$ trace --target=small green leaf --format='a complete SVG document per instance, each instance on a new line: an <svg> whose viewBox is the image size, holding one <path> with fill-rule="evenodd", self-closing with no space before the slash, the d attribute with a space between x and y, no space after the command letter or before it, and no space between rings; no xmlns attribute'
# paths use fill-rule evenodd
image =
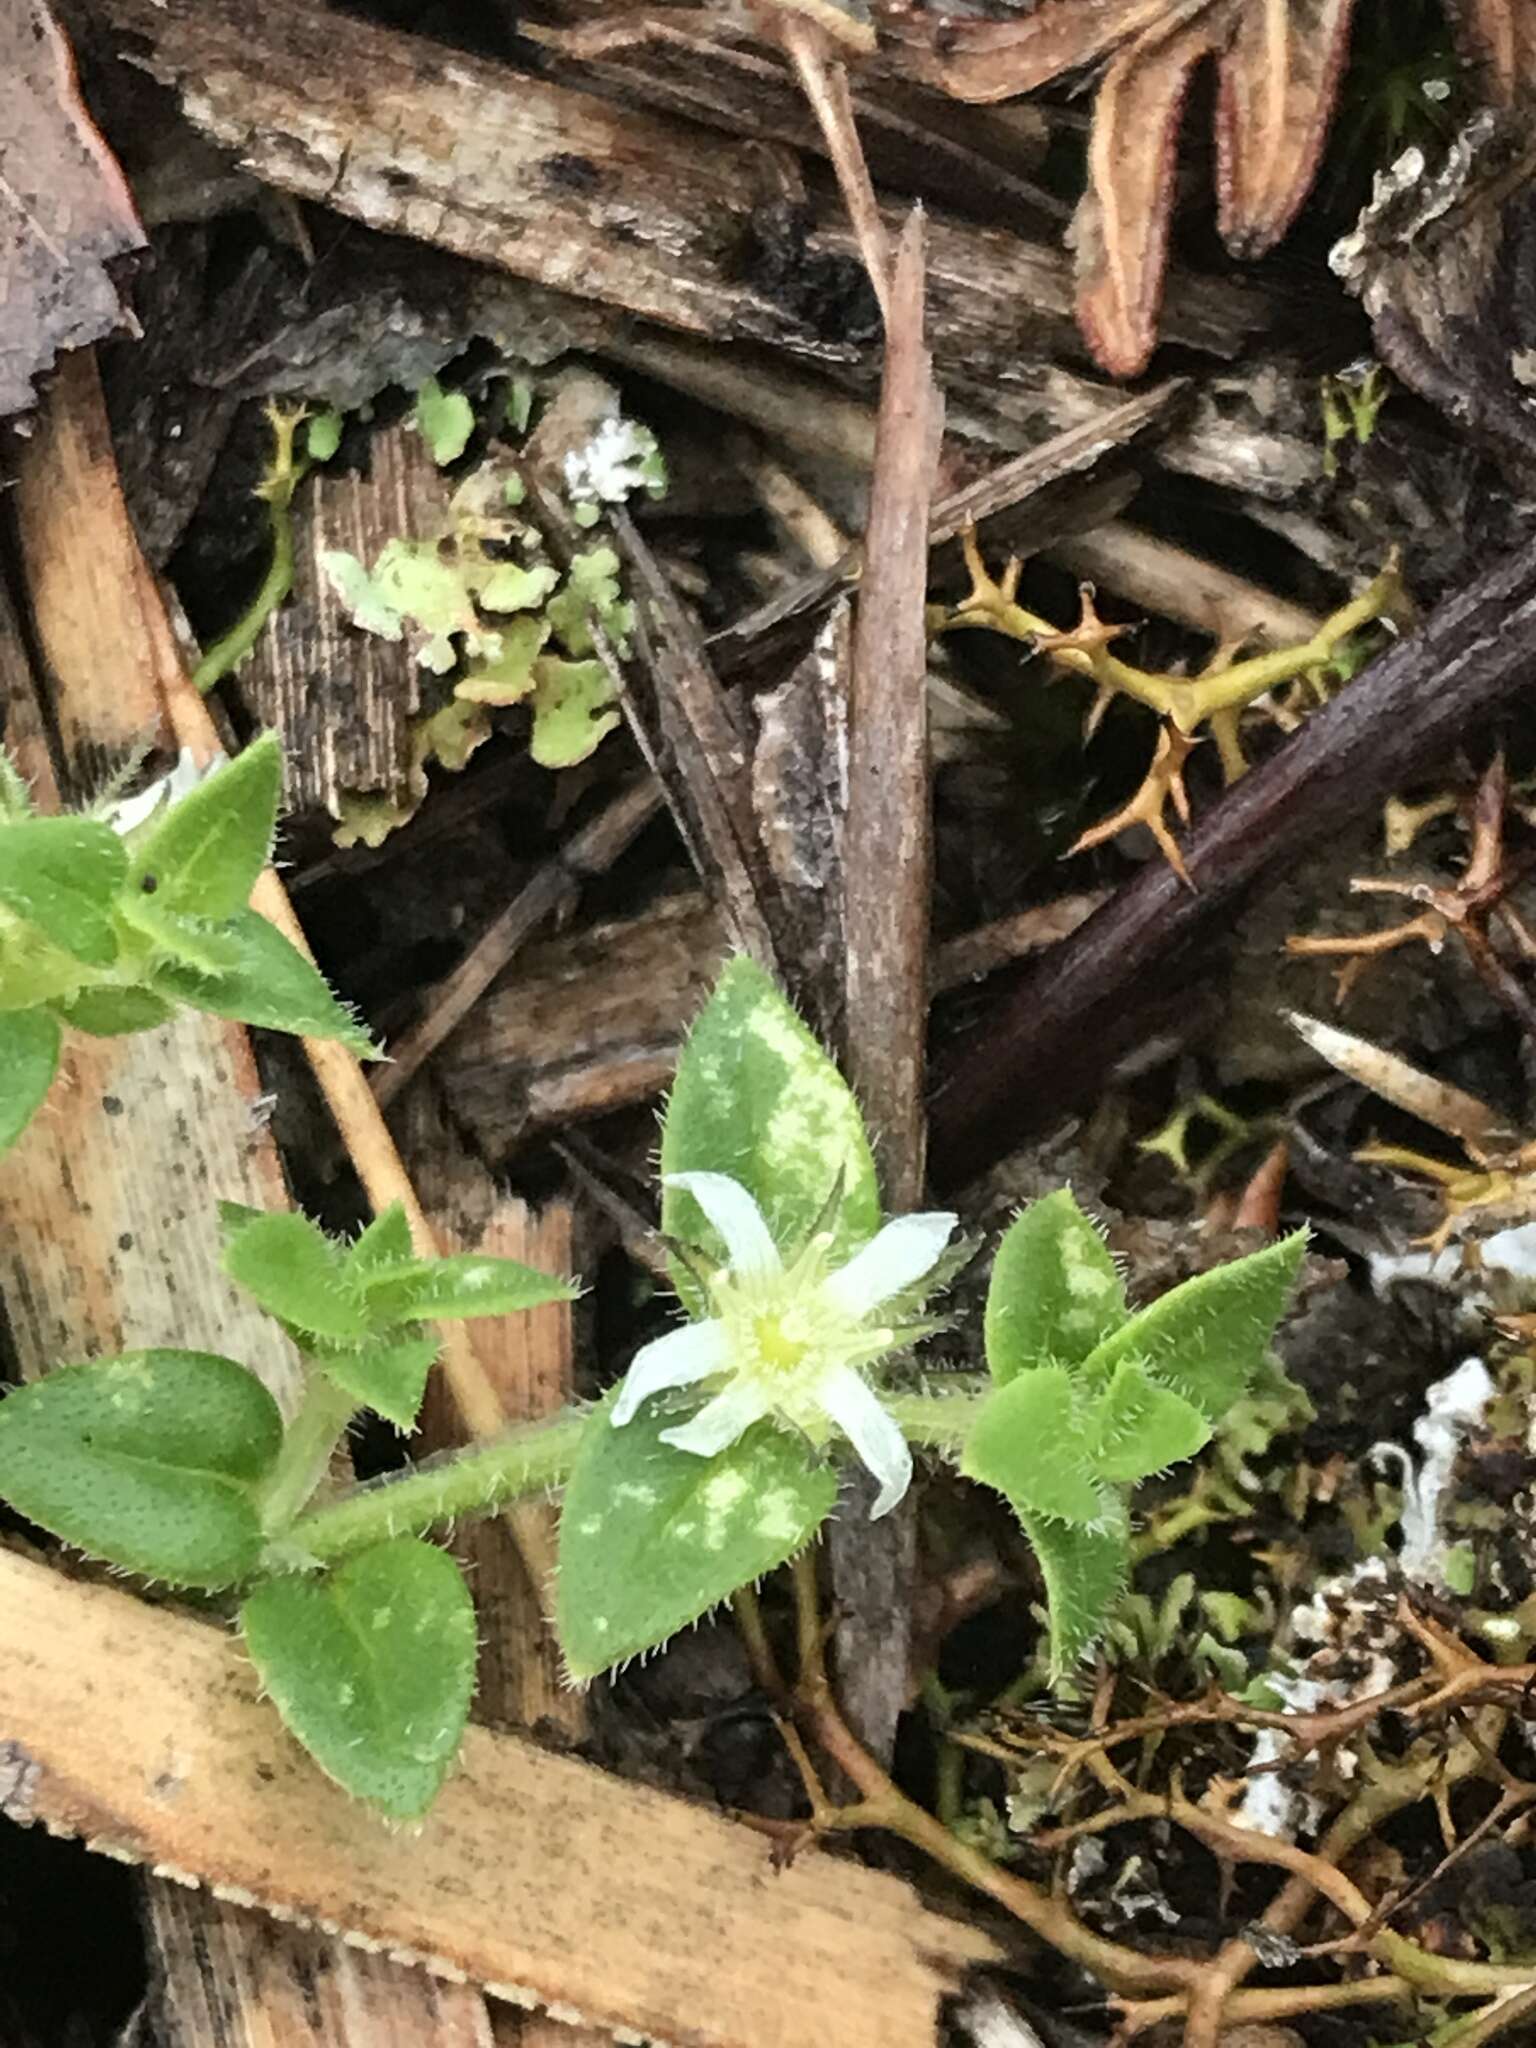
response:
<svg viewBox="0 0 1536 2048"><path fill-rule="evenodd" d="M985 1312L985 1351L993 1378L1003 1384L1019 1373L1048 1362L1077 1365L1126 1320L1125 1292L1117 1268L1100 1234L1078 1206L1069 1188L1032 1203L1010 1226L997 1249Z"/></svg>
<svg viewBox="0 0 1536 2048"><path fill-rule="evenodd" d="M156 895L126 894L119 902L119 915L131 934L138 934L151 943L145 953L145 970L153 973L155 966L168 961L203 974L220 975L237 967L241 957L241 942L225 923L176 912L163 905Z"/></svg>
<svg viewBox="0 0 1536 2048"><path fill-rule="evenodd" d="M241 910L225 923L239 941L239 966L225 973L209 977L172 962L157 966L151 979L159 992L216 1015L311 1038L338 1040L363 1058L380 1056L371 1037L337 1000L320 974L270 922L253 910Z"/></svg>
<svg viewBox="0 0 1536 2048"><path fill-rule="evenodd" d="M1078 1528L1028 1513L1020 1513L1021 1524L1040 1565L1047 1595L1050 1636L1049 1664L1053 1680L1063 1677L1091 1650L1102 1635L1110 1615L1126 1584L1129 1572L1129 1525L1123 1504L1115 1499L1104 1525L1093 1529Z"/></svg>
<svg viewBox="0 0 1536 2048"><path fill-rule="evenodd" d="M457 1753L473 1694L477 1644L474 1608L456 1564L445 1552L415 1538L403 1536L364 1550L324 1576L283 1576L263 1582L242 1603L241 1623L248 1652L286 1725L331 1778L349 1792L401 1820L417 1819L430 1807Z"/></svg>
<svg viewBox="0 0 1536 2048"><path fill-rule="evenodd" d="M413 423L426 441L439 468L450 464L462 455L474 430L474 413L467 399L460 391L445 392L436 378L429 377L418 391Z"/></svg>
<svg viewBox="0 0 1536 2048"><path fill-rule="evenodd" d="M117 957L117 937L111 909L127 872L128 860L121 840L108 824L94 819L74 817L30 817L0 825L0 904L35 925L49 939L76 959L97 967L110 966Z"/></svg>
<svg viewBox="0 0 1536 2048"><path fill-rule="evenodd" d="M213 1354L161 1349L61 1368L0 1401L0 1492L17 1510L72 1545L122 1568L177 1585L216 1588L237 1583L254 1569L264 1541L253 1492L277 1455L283 1428L275 1403L255 1376L233 1361Z"/></svg>
<svg viewBox="0 0 1536 2048"><path fill-rule="evenodd" d="M47 1095L57 1068L62 1036L58 1020L42 1008L0 1013L0 1153L7 1151L20 1137Z"/></svg>
<svg viewBox="0 0 1536 2048"><path fill-rule="evenodd" d="M528 378L514 376L509 382L506 399L505 414L507 425L516 433L520 434L526 431L531 417L535 395L534 386Z"/></svg>
<svg viewBox="0 0 1536 2048"><path fill-rule="evenodd" d="M539 607L560 582L560 571L545 563L527 569L512 563L498 563L479 585L478 600L484 609L497 613L513 613Z"/></svg>
<svg viewBox="0 0 1536 2048"><path fill-rule="evenodd" d="M610 1426L611 1397L595 1413L584 1433L562 1506L557 1595L557 1630L571 1675L582 1680L660 1644L738 1590L784 1562L809 1542L836 1502L837 1480L830 1466L811 1463L799 1440L762 1423L711 1459L678 1450L658 1440L671 1417L643 1412L621 1429Z"/></svg>
<svg viewBox="0 0 1536 2048"><path fill-rule="evenodd" d="M611 674L601 660L566 661L556 656L539 656L531 664L533 726L529 753L538 765L553 769L577 765L592 754L603 738L620 723L620 715L613 707L617 694Z"/></svg>
<svg viewBox="0 0 1536 2048"><path fill-rule="evenodd" d="M245 907L258 877L270 858L281 792L282 758L278 737L269 731L186 793L164 813L134 850L127 881L159 911L189 918L223 920Z"/></svg>
<svg viewBox="0 0 1536 2048"><path fill-rule="evenodd" d="M565 1280L537 1271L514 1260L473 1253L412 1262L410 1266L389 1268L378 1274L361 1273L368 1314L375 1328L391 1327L402 1322L454 1319L515 1313L549 1302L572 1300L578 1291Z"/></svg>
<svg viewBox="0 0 1536 2048"><path fill-rule="evenodd" d="M634 625L633 608L622 600L618 575L621 564L617 553L606 545L573 556L563 588L546 605L546 613L567 654L578 658L592 655L596 650L589 623L593 614L620 654L627 652L627 642Z"/></svg>
<svg viewBox="0 0 1536 2048"><path fill-rule="evenodd" d="M354 1342L366 1335L368 1327L359 1290L348 1268L347 1256L308 1218L296 1212L263 1213L228 1234L223 1258L226 1271L269 1313L300 1330L334 1341Z"/></svg>
<svg viewBox="0 0 1536 2048"><path fill-rule="evenodd" d="M344 1347L315 1340L307 1349L331 1381L405 1432L416 1425L429 1373L440 1351L440 1341L434 1333L411 1335L387 1335Z"/></svg>
<svg viewBox="0 0 1536 2048"><path fill-rule="evenodd" d="M410 1225L403 1203L396 1201L379 1214L362 1232L349 1248L347 1262L351 1274L358 1280L401 1266L415 1263L416 1257Z"/></svg>
<svg viewBox="0 0 1536 2048"><path fill-rule="evenodd" d="M1178 1286L1141 1311L1093 1352L1084 1365L1084 1375L1108 1378L1124 1359L1135 1358L1153 1379L1174 1390L1212 1421L1218 1418L1241 1396L1263 1361L1305 1254L1307 1238L1304 1230L1240 1259L1217 1267Z"/></svg>
<svg viewBox="0 0 1536 2048"><path fill-rule="evenodd" d="M101 987L82 991L61 1006L66 1020L72 1027L92 1036L111 1037L155 1028L173 1015L170 1005L150 989L138 987Z"/></svg>
<svg viewBox="0 0 1536 2048"><path fill-rule="evenodd" d="M333 407L328 407L311 416L307 421L304 453L311 462L323 464L334 457L340 446L344 425L344 415Z"/></svg>
<svg viewBox="0 0 1536 2048"><path fill-rule="evenodd" d="M1211 1439L1211 1424L1201 1412L1177 1392L1154 1381L1134 1359L1126 1359L1116 1368L1113 1379L1089 1418L1093 1466L1100 1476L1114 1482L1135 1483L1195 1455Z"/></svg>
<svg viewBox="0 0 1536 2048"><path fill-rule="evenodd" d="M1094 1474L1092 1440L1070 1369L1055 1364L1024 1372L992 1392L979 1407L962 1451L961 1471L1005 1494L1017 1512L1053 1517L1081 1527L1103 1520L1110 1497Z"/></svg>
<svg viewBox="0 0 1536 2048"><path fill-rule="evenodd" d="M355 625L360 629L396 643L403 637L403 616L401 610L380 590L360 560L345 550L322 551L319 560L321 569Z"/></svg>
<svg viewBox="0 0 1536 2048"><path fill-rule="evenodd" d="M760 966L741 955L727 965L685 1044L665 1116L661 1155L663 1175L705 1170L730 1174L757 1199L777 1243L791 1250L815 1229L830 1195L840 1187L839 1207L831 1222L834 1260L872 1238L882 1221L874 1164L859 1106L836 1067ZM668 1238L702 1246L717 1264L726 1256L693 1199L679 1190L663 1188L661 1229ZM674 1261L674 1283L688 1308L699 1314L705 1305L697 1283Z"/></svg>

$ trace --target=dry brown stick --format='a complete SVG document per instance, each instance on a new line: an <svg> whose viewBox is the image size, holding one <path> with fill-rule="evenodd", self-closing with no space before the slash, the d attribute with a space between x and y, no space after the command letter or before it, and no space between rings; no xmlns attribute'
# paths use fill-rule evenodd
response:
<svg viewBox="0 0 1536 2048"><path fill-rule="evenodd" d="M788 8L777 11L773 29L788 55L820 127L859 246L869 280L885 317L890 320L891 262L890 243L859 138L847 71L829 34L819 22Z"/></svg>
<svg viewBox="0 0 1536 2048"><path fill-rule="evenodd" d="M503 971L538 925L567 911L579 898L584 881L607 871L661 807L661 790L648 778L629 785L540 868L482 934L453 971L428 992L423 1016L391 1049L391 1064L379 1068L370 1085L381 1107L388 1105Z"/></svg>
<svg viewBox="0 0 1536 2048"><path fill-rule="evenodd" d="M1447 598L1429 619L1308 720L1272 758L1244 778L1200 821L1184 848L1197 887L1190 891L1162 864L1151 864L969 1036L934 1099L934 1173L945 1187L961 1184L1094 1090L1108 1069L1136 1040L1155 978L1181 966L1187 976L1195 947L1229 929L1239 901L1256 882L1283 869L1442 757L1476 725L1493 720L1529 682L1536 646L1536 542L1514 550L1469 586Z"/></svg>
<svg viewBox="0 0 1536 2048"><path fill-rule="evenodd" d="M927 639L925 611L929 506L943 415L923 334L924 242L922 215L915 212L898 245L865 556L855 622L844 860L844 918L847 942L847 1072L868 1116L888 1206L897 1211L913 1208L921 1195L924 1163L923 1087L931 849L926 699Z"/></svg>
<svg viewBox="0 0 1536 2048"><path fill-rule="evenodd" d="M917 1207L925 1178L924 1096L931 866L926 617L929 506L942 429L942 407L924 337L924 224L918 209L902 234L895 259L865 558L854 631L843 857L846 1070L868 1118L886 1205L896 1213ZM916 1526L910 1502L877 1524L866 1521L868 1490L861 1489L853 1515L830 1526L827 1558L838 1617L835 1645L841 1697L852 1727L875 1756L888 1760L907 1693Z"/></svg>
<svg viewBox="0 0 1536 2048"><path fill-rule="evenodd" d="M682 828L684 839L707 865L706 882L717 893L736 942L771 970L777 966L771 924L765 908L769 879L758 841L746 742L698 634L633 521L622 508L614 508L614 532L628 567L637 610L637 642L654 691L654 717L662 744L654 759L669 805Z"/></svg>

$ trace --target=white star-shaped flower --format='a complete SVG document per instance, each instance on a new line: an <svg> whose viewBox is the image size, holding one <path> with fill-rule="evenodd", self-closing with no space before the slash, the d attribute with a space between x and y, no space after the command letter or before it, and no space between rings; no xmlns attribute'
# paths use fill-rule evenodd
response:
<svg viewBox="0 0 1536 2048"><path fill-rule="evenodd" d="M818 1447L840 1433L880 1484L871 1519L887 1514L901 1499L909 1486L913 1463L906 1438L866 1378L867 1367L905 1342L902 1330L875 1313L929 1274L949 1243L959 1219L946 1211L895 1218L839 1269L828 1269L829 1237L818 1233L787 1267L753 1196L732 1177L711 1171L669 1175L666 1184L691 1194L727 1248L727 1262L709 1280L713 1316L683 1326L642 1347L632 1363L610 1417L615 1427L629 1423L644 1403L662 1391L719 1382L693 1418L661 1433L661 1441L703 1457L715 1456L765 1416L800 1432Z"/></svg>

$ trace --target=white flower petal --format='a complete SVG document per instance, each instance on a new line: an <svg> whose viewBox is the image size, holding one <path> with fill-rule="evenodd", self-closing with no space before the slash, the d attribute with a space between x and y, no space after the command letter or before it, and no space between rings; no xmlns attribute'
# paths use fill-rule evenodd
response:
<svg viewBox="0 0 1536 2048"><path fill-rule="evenodd" d="M658 1392L691 1385L726 1366L727 1346L724 1329L715 1321L688 1323L648 1343L635 1354L611 1414L612 1425L620 1427L632 1420L642 1403Z"/></svg>
<svg viewBox="0 0 1536 2048"><path fill-rule="evenodd" d="M931 1269L946 1248L959 1221L955 1213L931 1212L904 1216L887 1223L852 1259L824 1282L823 1293L840 1308L852 1315L866 1315L881 1303L907 1289Z"/></svg>
<svg viewBox="0 0 1536 2048"><path fill-rule="evenodd" d="M762 1389L749 1383L737 1382L709 1401L688 1423L662 1432L660 1440L678 1449L705 1457L712 1456L730 1446L752 1425L769 1412L770 1400Z"/></svg>
<svg viewBox="0 0 1536 2048"><path fill-rule="evenodd" d="M908 1489L913 1469L910 1449L902 1432L863 1377L851 1367L843 1367L828 1375L818 1393L823 1407L851 1443L860 1460L880 1483L880 1490L871 1512L871 1520L879 1519L897 1505Z"/></svg>
<svg viewBox="0 0 1536 2048"><path fill-rule="evenodd" d="M726 1174L700 1171L666 1175L664 1184L691 1194L725 1245L730 1269L734 1274L775 1274L782 1270L782 1262L757 1202L741 1184Z"/></svg>

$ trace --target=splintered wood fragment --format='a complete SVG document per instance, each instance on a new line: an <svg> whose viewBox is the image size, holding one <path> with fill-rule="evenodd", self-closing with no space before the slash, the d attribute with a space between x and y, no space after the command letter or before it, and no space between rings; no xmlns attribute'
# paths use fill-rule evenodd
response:
<svg viewBox="0 0 1536 2048"><path fill-rule="evenodd" d="M847 952L845 1036L846 1072L867 1116L887 1207L895 1215L918 1207L924 1185L928 935L932 849L926 677L926 606L929 510L942 430L942 408L924 335L925 222L916 209L901 236L894 267L870 506L853 638L843 859L843 927ZM867 1520L869 1490L858 1489L854 1514L832 1523L827 1552L838 1620L834 1639L841 1705L865 1746L888 1760L907 1695L916 1523L910 1500L878 1523Z"/></svg>
<svg viewBox="0 0 1536 2048"><path fill-rule="evenodd" d="M720 1817L511 1737L470 1728L460 1768L419 1830L391 1829L324 1779L283 1732L234 1641L206 1624L0 1551L0 1747L13 1763L8 1812L133 1862L144 1862L290 1918L326 1921L353 1941L482 1984L495 1995L690 2048L890 2048L933 2048L939 2003L961 1967L995 1953L987 1937L931 1913L901 1881L810 1850L777 1871L761 1837Z"/></svg>
<svg viewBox="0 0 1536 2048"><path fill-rule="evenodd" d="M0 1169L0 1291L20 1372L29 1379L63 1362L140 1345L175 1344L238 1357L290 1411L301 1389L301 1367L289 1339L223 1273L217 1203L222 1198L271 1209L288 1206L282 1169L263 1114L259 1076L243 1027L188 1010L158 1031L107 1040L69 1035L58 1081L34 1123ZM155 625L160 601L146 581L118 488L92 356L66 358L22 458L17 490L18 527L32 627L60 740L67 796L78 800L138 747L164 743L163 665L176 657ZM486 2028L482 1998L461 1986L426 1995L420 1979L377 1956L342 1957L328 1937L300 1937L206 1896L190 1898L154 1877L145 1889L159 2039L175 2048L347 2048L367 2037L402 2048L480 2043ZM10 692L6 720L35 735L43 723L19 648L0 661ZM280 2022L307 1970L318 1985L345 1979L346 1998L318 1997L289 2028ZM43 748L22 748L38 803L53 810L61 800ZM379 2023L368 2037L351 2030L360 2008Z"/></svg>
<svg viewBox="0 0 1536 2048"><path fill-rule="evenodd" d="M587 1697L564 1683L559 1647L545 1610L549 1584L533 1582L529 1558L554 1559L557 1511L553 1503L528 1503L520 1530L521 1550L497 1517L468 1523L456 1529L452 1546L472 1591L481 1634L474 1712L481 1724L557 1733L574 1743L588 1732ZM439 1222L445 1250L511 1258L545 1272L574 1271L573 1215L569 1204L555 1200L540 1212L501 1192L424 1090L418 1090L406 1134L408 1151L421 1162L418 1178L423 1198ZM520 1315L483 1319L472 1326L475 1346L510 1418L533 1420L558 1411L575 1396L573 1305L554 1301ZM500 2006L492 2017L498 2048L608 2048L609 2030L571 2027L545 2013L519 2013ZM462 1445L465 1433L436 1382L430 1382L417 1437L424 1453ZM560 1883L561 1851L552 1843L546 1882Z"/></svg>
<svg viewBox="0 0 1536 2048"><path fill-rule="evenodd" d="M340 820L351 797L382 797L405 818L425 795L425 779L412 754L412 723L422 708L422 671L408 642L357 629L321 565L326 553L344 551L369 568L389 539L432 537L447 524L449 490L421 435L402 423L376 432L369 441L367 474L318 468L304 481L294 520L294 572L291 598L271 616L250 657L223 686L261 726L275 729L283 739L287 769L285 799L291 812L323 811Z"/></svg>
<svg viewBox="0 0 1536 2048"><path fill-rule="evenodd" d="M237 0L100 0L125 55L180 91L188 116L263 180L386 231L412 235L558 289L714 339L755 339L826 358L861 362L876 330L853 235L831 202L811 194L805 204L809 224L784 236L782 196L766 188L759 148L597 99L458 52L441 62L429 44L299 0L285 0L254 15ZM1016 376L1018 364L1070 344L1073 297L1060 253L1017 234L947 222L930 229L930 301L936 357L979 378ZM1167 337L1229 354L1262 315L1262 294L1205 281L1169 298Z"/></svg>
<svg viewBox="0 0 1536 2048"><path fill-rule="evenodd" d="M731 943L719 906L699 893L666 898L638 919L609 920L528 946L516 974L478 1001L434 1067L455 1117L469 1127L486 1158L500 1160L525 1136L650 1100L670 1083L682 1032L702 1005Z"/></svg>
<svg viewBox="0 0 1536 2048"><path fill-rule="evenodd" d="M94 342L130 321L106 266L145 243L127 183L80 100L71 50L44 0L14 0L0 11L0 75L7 83L0 101L0 420L32 406L34 378L51 367L61 352Z"/></svg>
<svg viewBox="0 0 1536 2048"><path fill-rule="evenodd" d="M771 970L776 968L775 946L765 904L769 881L757 834L746 739L705 652L703 641L631 518L621 507L613 509L613 526L637 612L636 636L640 660L649 677L656 740L654 763L684 838L702 862L705 881L718 895L737 944Z"/></svg>
<svg viewBox="0 0 1536 2048"><path fill-rule="evenodd" d="M552 859L544 864L490 924L451 973L427 993L424 1011L418 1022L391 1047L391 1063L377 1069L371 1084L381 1107L393 1100L488 990L538 926L569 911L579 899L585 881L608 870L662 806L662 791L649 777L627 786Z"/></svg>

